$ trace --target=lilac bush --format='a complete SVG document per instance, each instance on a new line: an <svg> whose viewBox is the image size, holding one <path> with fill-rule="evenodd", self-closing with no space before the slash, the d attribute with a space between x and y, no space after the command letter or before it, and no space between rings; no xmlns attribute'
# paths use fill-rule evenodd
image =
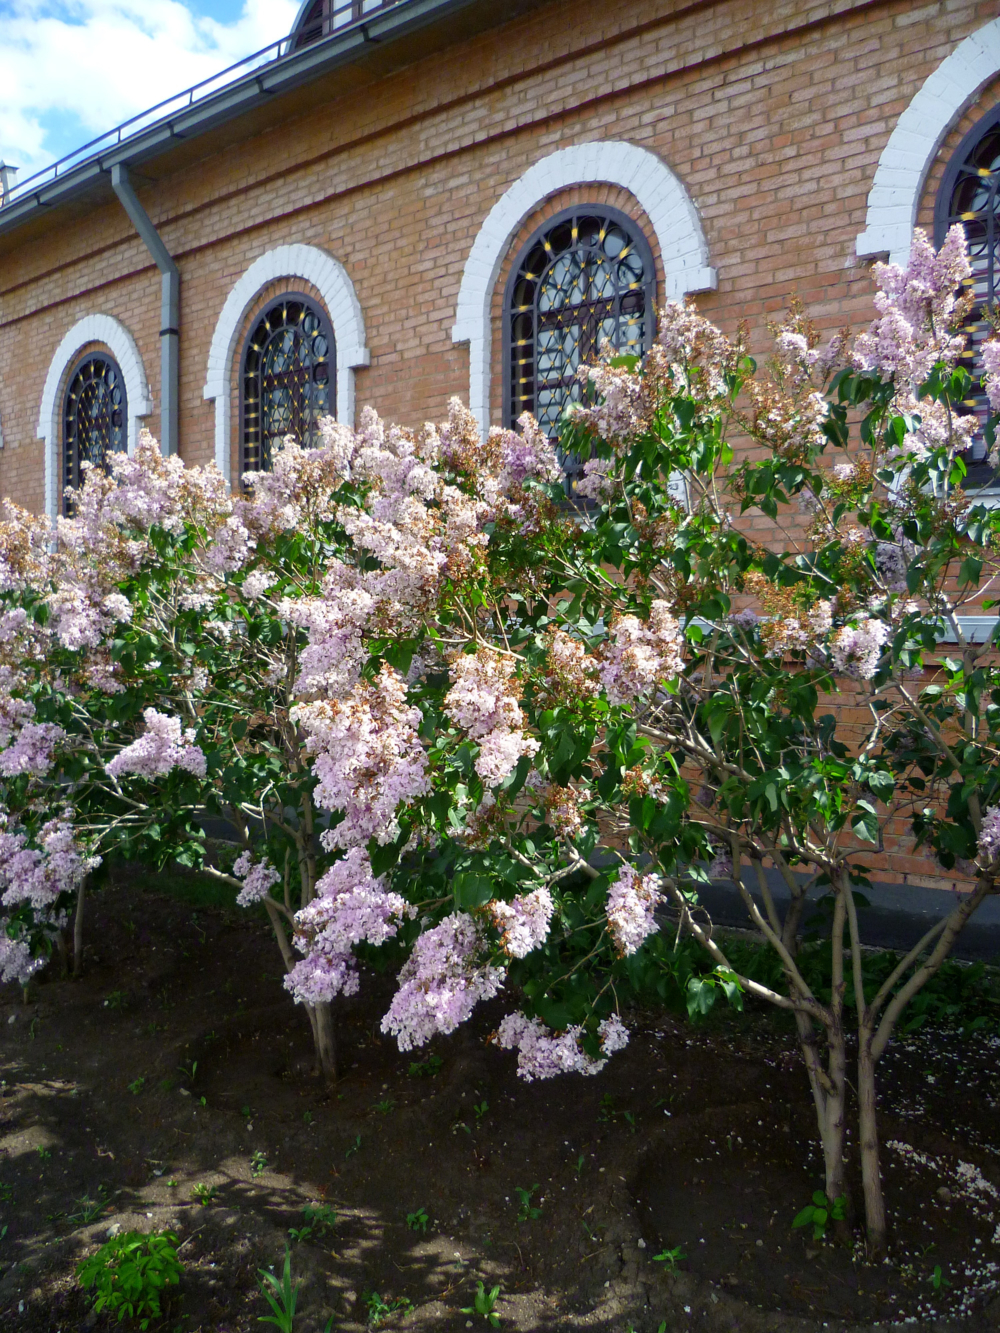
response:
<svg viewBox="0 0 1000 1333"><path fill-rule="evenodd" d="M162 458L148 434L106 474L90 468L52 547L46 525L10 505L0 531L1 974L24 982L82 909L85 877L113 857L196 866L231 885L242 908L266 912L285 966L285 986L310 1019L320 1071L334 1077L333 1003L361 985L360 965L377 950L399 979L382 1027L406 1051L455 1030L486 1000L504 1007L493 1038L527 1078L597 1073L629 1037L622 1010L630 996L685 994L696 1010L718 993L769 1002L793 1014L816 1107L830 1199L844 1193L848 1024L855 1024L866 1223L875 1249L885 1242L875 1111L875 1066L905 1006L941 965L961 928L1000 876L1000 686L991 645L967 642L959 613L988 605L1000 518L963 491L964 454L978 424L963 408L971 378L959 365L968 267L960 228L937 254L918 233L909 269L877 266L877 319L852 344L841 334L823 347L800 309L775 331L775 359L763 369L692 307L668 303L644 361L607 354L579 372L586 398L567 420L564 445L581 456L580 505L569 505L557 452L530 417L484 438L457 399L444 423L406 431L365 410L356 431L327 420L317 449L275 442L271 472L249 474L233 496L217 472ZM889 829L969 880L969 892L915 947L875 995L864 993L856 901ZM729 877L781 965L780 987L738 972L698 903L699 885ZM809 987L798 961L806 898L817 888L830 900L829 994ZM843 689L866 703L871 726L851 731L821 699ZM706 963L688 976L664 935L666 920L703 947ZM985 346L985 392L1000 401L998 353ZM767 872L784 881L789 906L779 911ZM231 833L208 840L213 819Z"/></svg>

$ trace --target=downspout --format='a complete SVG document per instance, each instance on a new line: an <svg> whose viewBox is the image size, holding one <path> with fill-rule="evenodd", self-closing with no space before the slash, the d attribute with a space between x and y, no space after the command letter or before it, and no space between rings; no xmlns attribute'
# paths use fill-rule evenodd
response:
<svg viewBox="0 0 1000 1333"><path fill-rule="evenodd" d="M180 276L178 269L132 187L127 168L124 164L115 164L111 170L111 183L116 194L161 273L161 409L160 444L163 455L178 454L179 400L179 310Z"/></svg>

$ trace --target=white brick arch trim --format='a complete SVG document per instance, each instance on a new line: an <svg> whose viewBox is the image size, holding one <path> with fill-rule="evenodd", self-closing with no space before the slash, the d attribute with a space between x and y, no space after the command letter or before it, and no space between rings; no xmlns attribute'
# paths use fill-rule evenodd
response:
<svg viewBox="0 0 1000 1333"><path fill-rule="evenodd" d="M945 137L986 83L1000 72L1000 19L995 19L963 40L924 82L900 117L880 157L867 203L866 230L857 237L856 250L861 259L889 253L890 262L906 265L924 182Z"/></svg>
<svg viewBox="0 0 1000 1333"><path fill-rule="evenodd" d="M103 344L115 359L124 376L127 399L127 441L129 454L134 452L141 421L152 412L153 406L149 385L142 359L132 335L117 319L104 313L83 317L63 337L51 361L44 385L37 427L37 436L44 440L45 509L50 518L55 519L61 510L62 439L63 394L66 388L67 373L83 348L92 343Z"/></svg>
<svg viewBox="0 0 1000 1333"><path fill-rule="evenodd" d="M504 193L482 224L464 267L452 336L455 343L470 343L470 377L469 406L484 433L489 429L492 342L491 308L494 289L510 243L526 218L550 196L572 185L611 184L631 192L649 218L658 242L665 273L667 299L678 300L688 294L717 289L716 270L709 266L708 249L698 213L687 191L668 166L650 151L624 141L588 142L554 152L535 163Z"/></svg>
<svg viewBox="0 0 1000 1333"><path fill-rule="evenodd" d="M230 476L230 402L234 356L243 322L262 289L275 280L305 280L319 292L333 327L337 370L336 403L337 420L353 426L355 409L354 368L370 365L362 311L352 283L343 265L320 248L303 244L279 246L260 256L235 283L218 318L209 353L204 398L215 403L215 462L228 480Z"/></svg>

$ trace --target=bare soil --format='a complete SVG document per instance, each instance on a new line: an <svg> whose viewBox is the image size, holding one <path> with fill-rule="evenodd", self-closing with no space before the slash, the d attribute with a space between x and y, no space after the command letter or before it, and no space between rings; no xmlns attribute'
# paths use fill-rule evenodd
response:
<svg viewBox="0 0 1000 1333"><path fill-rule="evenodd" d="M808 1091L792 1036L770 1014L721 1015L697 1029L661 1013L631 1015L633 1042L599 1076L527 1085L515 1081L513 1058L485 1042L506 1006L486 1008L468 1028L414 1056L401 1054L378 1028L392 991L391 978L372 976L338 1010L340 1083L331 1094L312 1077L308 1026L282 989L279 957L264 922L224 907L191 906L184 883L146 879L117 883L94 896L89 907L87 967L80 981L62 980L54 964L25 1005L9 987L0 1005L0 1331L126 1328L90 1311L73 1271L114 1229L175 1229L186 1274L162 1329L247 1333L268 1310L259 1294L259 1268L281 1268L290 1227L301 1227L305 1205L330 1205L338 1213L335 1230L292 1243L292 1271L301 1281L296 1333L364 1330L382 1305L381 1327L441 1331L490 1327L470 1313L478 1281L502 1288L495 1308L504 1329L654 1333L658 1328L744 1333L885 1327L907 1319L976 1333L1000 1327L1000 1037L923 1029L893 1045L881 1073L884 1166L894 1241L889 1262L869 1266L862 1250L790 1225L822 1180ZM423 1209L427 1230L406 1223ZM527 1216L517 1189L532 1191Z"/></svg>

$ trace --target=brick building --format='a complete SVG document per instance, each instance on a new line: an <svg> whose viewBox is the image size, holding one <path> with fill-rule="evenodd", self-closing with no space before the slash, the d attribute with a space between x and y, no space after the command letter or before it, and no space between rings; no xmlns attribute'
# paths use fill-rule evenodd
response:
<svg viewBox="0 0 1000 1333"><path fill-rule="evenodd" d="M933 227L957 208L985 238L978 261L984 298L992 295L994 108L1000 111L1000 21L985 0L785 0L637 0L618 6L580 0L308 0L290 38L212 83L164 105L20 186L6 173L0 227L0 493L54 514L81 458L132 443L143 423L191 464L215 460L230 476L266 461L269 440L329 409L348 422L362 403L407 424L442 415L448 395L459 393L484 422L508 419L526 406L555 417L572 361L605 333L635 347L651 337L655 304L688 293L725 328L746 317L762 339L765 321L796 289L822 326L860 325L871 313L870 258L905 255L913 222Z"/></svg>

